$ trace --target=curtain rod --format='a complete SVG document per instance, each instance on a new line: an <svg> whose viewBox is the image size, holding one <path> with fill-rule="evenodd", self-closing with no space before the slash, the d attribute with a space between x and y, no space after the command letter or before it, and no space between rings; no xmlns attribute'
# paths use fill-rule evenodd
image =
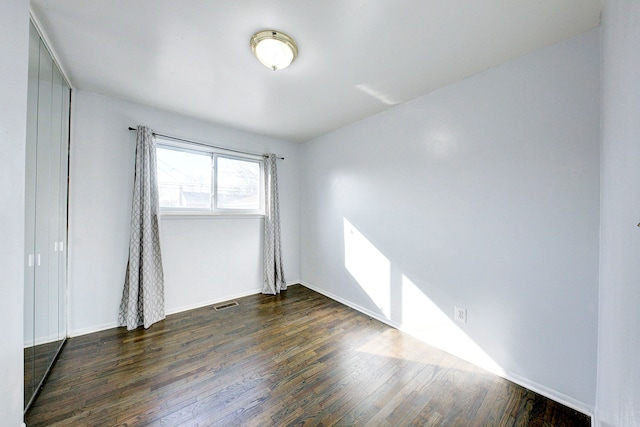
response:
<svg viewBox="0 0 640 427"><path fill-rule="evenodd" d="M181 138L159 133L153 132L153 136L158 136L178 141L210 148L214 148L227 151L236 153L252 155L256 156L267 157L267 155L263 154L256 153L244 151L218 146L201 143ZM128 130L133 131L137 131L137 128L129 127ZM276 157L277 159L284 160L284 157Z"/></svg>

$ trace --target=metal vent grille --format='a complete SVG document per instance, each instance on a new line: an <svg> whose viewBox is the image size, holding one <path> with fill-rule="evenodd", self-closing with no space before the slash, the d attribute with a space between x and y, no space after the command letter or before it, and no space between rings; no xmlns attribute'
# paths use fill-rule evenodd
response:
<svg viewBox="0 0 640 427"><path fill-rule="evenodd" d="M232 301L230 302L229 302L214 306L214 308L217 312L218 311L230 308L239 305L236 301Z"/></svg>

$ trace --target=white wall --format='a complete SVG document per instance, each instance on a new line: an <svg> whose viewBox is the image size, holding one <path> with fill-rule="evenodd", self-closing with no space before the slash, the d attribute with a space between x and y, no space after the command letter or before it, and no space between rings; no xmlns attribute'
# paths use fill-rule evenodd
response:
<svg viewBox="0 0 640 427"><path fill-rule="evenodd" d="M73 94L70 178L69 282L70 296L70 335L75 335L115 326L127 260L135 146L135 133L126 128L143 123L158 132L198 141L255 152L273 152L287 159L278 162L281 206L283 247L286 279L290 282L299 282L299 145L216 125L103 96L77 90ZM166 310L170 313L260 291L262 282L262 218L201 218L197 219L162 219L161 224L161 242L165 272Z"/></svg>
<svg viewBox="0 0 640 427"><path fill-rule="evenodd" d="M301 220L301 271L303 280L312 287L400 327L451 352L585 411L592 411L595 398L597 327L599 186L599 32L595 30L515 60L304 144ZM455 304L468 309L468 324L451 322Z"/></svg>
<svg viewBox="0 0 640 427"><path fill-rule="evenodd" d="M0 348L0 412L2 425L17 426L22 424L23 401L23 299L24 273L24 193L27 90L28 69L29 3L23 0L8 0L0 3L0 182L0 233L2 240L0 247L0 271L2 275L0 282L0 324L5 325Z"/></svg>
<svg viewBox="0 0 640 427"><path fill-rule="evenodd" d="M602 165L600 283L600 300L597 413L601 426L640 426L640 229L636 226L640 219L640 2L633 0L607 0L604 4L602 28Z"/></svg>

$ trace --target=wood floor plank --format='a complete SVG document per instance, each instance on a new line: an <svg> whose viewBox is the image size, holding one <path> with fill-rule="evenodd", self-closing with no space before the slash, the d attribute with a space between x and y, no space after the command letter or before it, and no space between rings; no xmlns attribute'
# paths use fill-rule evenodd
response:
<svg viewBox="0 0 640 427"><path fill-rule="evenodd" d="M37 398L26 415L28 427L60 425L69 426L336 426L357 425L380 426L590 426L590 418L475 367L304 287L297 284L278 296L253 295L238 299L239 305L218 311L209 306L173 315L149 329L126 330L119 328L69 339Z"/></svg>

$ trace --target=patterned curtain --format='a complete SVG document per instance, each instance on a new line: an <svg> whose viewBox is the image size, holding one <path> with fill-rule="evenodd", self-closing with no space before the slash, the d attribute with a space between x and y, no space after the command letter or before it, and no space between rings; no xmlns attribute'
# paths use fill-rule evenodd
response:
<svg viewBox="0 0 640 427"><path fill-rule="evenodd" d="M159 207L156 162L156 146L154 134L148 127L138 126L137 133L135 171L129 255L122 298L119 311L118 326L126 326L128 331L142 325L146 328L165 318L164 305L164 286L162 262L159 237Z"/></svg>
<svg viewBox="0 0 640 427"><path fill-rule="evenodd" d="M286 284L282 261L281 246L279 205L277 176L276 155L270 154L266 157L265 164L265 187L266 193L265 202L264 237L264 280L262 293L275 295L286 289Z"/></svg>

